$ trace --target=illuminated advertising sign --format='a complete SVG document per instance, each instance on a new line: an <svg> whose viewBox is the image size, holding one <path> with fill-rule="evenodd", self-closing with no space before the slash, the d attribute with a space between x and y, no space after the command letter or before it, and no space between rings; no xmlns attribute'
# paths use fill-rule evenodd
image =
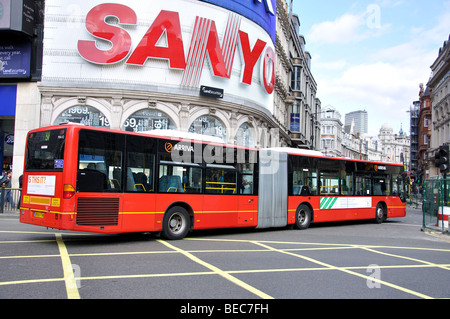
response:
<svg viewBox="0 0 450 319"><path fill-rule="evenodd" d="M259 25L269 33L274 43L275 42L276 30L276 0L208 0L199 0L209 3L225 8L229 10L237 13L251 20Z"/></svg>
<svg viewBox="0 0 450 319"><path fill-rule="evenodd" d="M183 0L159 1L128 1L121 3L105 3L99 0L90 1L46 0L48 10L45 17L43 83L56 81L81 82L91 86L107 83L109 87L147 87L151 85L163 92L167 87L172 94L176 87L181 93L191 88L197 92L201 86L218 87L231 96L244 98L273 112L273 93L275 81L275 49L270 29L261 27L263 18L250 20L248 3L260 16L264 11L264 18L268 21L275 17L275 0L217 1L213 4L202 1ZM239 10L226 8L225 3L247 3L247 10Z"/></svg>
<svg viewBox="0 0 450 319"><path fill-rule="evenodd" d="M22 41L17 39L18 40L11 40L6 43L0 43L0 78L28 78L30 75L31 49L31 43L26 41Z"/></svg>

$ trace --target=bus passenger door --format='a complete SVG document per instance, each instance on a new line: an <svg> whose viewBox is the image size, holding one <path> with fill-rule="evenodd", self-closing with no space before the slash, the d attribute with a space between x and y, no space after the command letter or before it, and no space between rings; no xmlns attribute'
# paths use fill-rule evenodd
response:
<svg viewBox="0 0 450 319"><path fill-rule="evenodd" d="M238 184L238 218L237 222L239 227L252 227L257 226L257 219L258 197L256 194L254 174L254 168L253 164L247 164L241 166L239 176L240 180Z"/></svg>
<svg viewBox="0 0 450 319"><path fill-rule="evenodd" d="M238 195L238 226L243 227L253 227L257 225L257 208L258 204L257 199L259 198L255 195Z"/></svg>

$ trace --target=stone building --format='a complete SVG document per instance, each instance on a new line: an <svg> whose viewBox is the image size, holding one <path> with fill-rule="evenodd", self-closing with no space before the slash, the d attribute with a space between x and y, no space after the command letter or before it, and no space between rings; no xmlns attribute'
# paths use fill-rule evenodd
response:
<svg viewBox="0 0 450 319"><path fill-rule="evenodd" d="M316 97L317 89L317 84L311 72L311 55L305 50L306 42L304 37L300 33L300 20L298 15L292 13L292 1L289 3L283 0L277 0L277 39L276 50L278 61L278 69L281 79L288 75L286 91L279 94L285 98L289 120L289 124L288 128L290 141L288 146L309 149L320 149L320 124L321 104L320 100ZM280 74L282 70L285 74Z"/></svg>
<svg viewBox="0 0 450 319"><path fill-rule="evenodd" d="M419 96L420 100L419 99L420 106L418 120L418 151L417 156L418 170L417 179L422 181L428 179L430 176L430 163L428 159L429 153L428 151L431 145L431 127L432 123L431 118L431 101L430 90L428 85L424 91L423 85L420 86Z"/></svg>
<svg viewBox="0 0 450 319"><path fill-rule="evenodd" d="M410 157L410 137L406 135L401 128L398 134L394 134L392 126L389 124L384 124L381 128L378 137L379 142L381 146L382 154L382 162L387 162L392 163L403 164L407 166L407 170L409 170Z"/></svg>
<svg viewBox="0 0 450 319"><path fill-rule="evenodd" d="M450 84L450 35L449 39L445 41L443 45L439 50L439 54L437 58L431 66L432 74L430 79L427 85L430 89L431 109L432 126L431 127L431 145L428 150L427 154L430 176L438 175L439 171L434 164L434 154L441 145L450 144L450 92L449 88Z"/></svg>
<svg viewBox="0 0 450 319"><path fill-rule="evenodd" d="M324 155L334 157L343 157L342 141L343 129L343 124L341 120L341 115L333 106L329 105L323 108L321 115L321 145L320 150Z"/></svg>
<svg viewBox="0 0 450 319"><path fill-rule="evenodd" d="M410 154L410 137L405 134L402 129L398 134L394 134L391 124L384 124L380 129L378 137L359 134L355 129L354 125L347 126L343 126L340 113L332 106L326 106L323 110L321 118L321 146L320 151L327 156L382 162L402 164L409 166Z"/></svg>

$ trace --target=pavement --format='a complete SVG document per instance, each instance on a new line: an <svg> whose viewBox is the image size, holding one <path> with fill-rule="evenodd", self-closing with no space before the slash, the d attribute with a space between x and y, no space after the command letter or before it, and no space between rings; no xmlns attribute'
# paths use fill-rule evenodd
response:
<svg viewBox="0 0 450 319"><path fill-rule="evenodd" d="M6 209L2 212L4 213L0 213L0 219L10 219L19 218L19 211L18 209L14 210L6 210Z"/></svg>

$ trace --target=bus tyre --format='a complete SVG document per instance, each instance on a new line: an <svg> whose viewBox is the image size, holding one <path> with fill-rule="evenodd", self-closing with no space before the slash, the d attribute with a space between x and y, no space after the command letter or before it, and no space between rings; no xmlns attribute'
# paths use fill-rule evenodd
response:
<svg viewBox="0 0 450 319"><path fill-rule="evenodd" d="M382 203L378 203L376 209L376 211L375 222L379 224L383 223L386 219L386 213L384 205Z"/></svg>
<svg viewBox="0 0 450 319"><path fill-rule="evenodd" d="M303 230L309 228L312 219L311 210L307 205L301 204L298 208L296 212L295 221L295 225L297 229Z"/></svg>
<svg viewBox="0 0 450 319"><path fill-rule="evenodd" d="M182 207L177 206L169 209L165 214L163 219L162 236L167 239L172 240L178 240L184 238L190 230L190 217L187 211Z"/></svg>

